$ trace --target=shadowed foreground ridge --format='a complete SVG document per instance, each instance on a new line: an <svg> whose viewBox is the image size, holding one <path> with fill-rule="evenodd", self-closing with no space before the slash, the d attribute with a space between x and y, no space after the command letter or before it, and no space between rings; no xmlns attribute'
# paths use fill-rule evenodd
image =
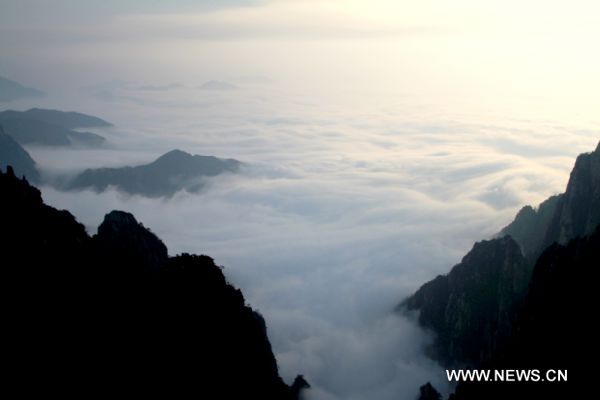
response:
<svg viewBox="0 0 600 400"><path fill-rule="evenodd" d="M220 398L294 399L305 385L296 383L292 389L281 380L266 332L265 320L246 305L241 291L228 284L221 270L210 257L185 254L168 258L166 246L129 213L114 211L106 216L95 237L90 237L70 213L44 205L39 191L20 178L9 168L6 173L0 172L0 219L2 223L0 246L6 312L4 320L4 363L9 367L5 379L23 394L63 395L156 395L174 398L213 394Z"/></svg>
<svg viewBox="0 0 600 400"><path fill-rule="evenodd" d="M513 331L504 344L481 368L503 370L513 369L528 370L539 369L544 380L546 370L567 370L571 384L564 382L462 382L449 400L504 399L516 398L533 399L565 399L574 398L575 388L590 388L595 379L592 375L595 371L582 361L596 340L593 318L596 313L596 297L600 260L600 225L590 236L574 239L566 245L553 244L540 256L535 266L523 306L517 313Z"/></svg>

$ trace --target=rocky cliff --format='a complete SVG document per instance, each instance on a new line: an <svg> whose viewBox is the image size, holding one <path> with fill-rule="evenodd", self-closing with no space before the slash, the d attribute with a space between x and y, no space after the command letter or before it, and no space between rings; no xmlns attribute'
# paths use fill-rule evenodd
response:
<svg viewBox="0 0 600 400"><path fill-rule="evenodd" d="M401 304L400 309L419 310L419 323L437 334L435 343L431 355L446 365L462 364L477 365L491 356L498 348L499 340L511 331L513 313L521 301L529 280L530 270L515 241L507 236L502 238L476 243L471 251L446 275L440 276L422 286L416 293Z"/></svg>
<svg viewBox="0 0 600 400"><path fill-rule="evenodd" d="M513 332L504 344L482 368L496 370L517 369L527 371L539 370L539 379L514 383L500 382L461 382L450 400L501 399L520 398L563 399L576 397L576 388L588 388L593 380L594 369L584 362L596 338L593 319L596 311L595 302L596 284L598 280L600 260L600 226L592 234L574 239L565 245L553 244L542 253L536 263L523 305L516 314ZM557 374L545 375L549 371L567 371L571 382L554 380Z"/></svg>
<svg viewBox="0 0 600 400"><path fill-rule="evenodd" d="M292 389L281 380L268 338L264 319L247 305L240 290L228 283L221 270L210 257L184 254L170 258L163 243L126 212L112 212L107 215L95 236L91 238L71 214L45 205L38 190L9 171L0 174L0 221L0 254L5 305L3 333L6 388L23 396L115 396L202 397L209 393L218 398L257 398L290 399L296 397L305 383L301 378Z"/></svg>
<svg viewBox="0 0 600 400"><path fill-rule="evenodd" d="M521 245L523 252L533 264L538 256L550 245L555 242L563 244L576 237L590 234L600 222L600 142L594 152L579 155L571 172L565 193L551 197L543 202L535 210L530 206L526 206L518 213L513 222L501 231L501 235L510 235Z"/></svg>
<svg viewBox="0 0 600 400"><path fill-rule="evenodd" d="M440 276L425 284L412 296L405 300L398 308L401 312L416 311L421 325L430 329L437 335L432 350L432 356L446 365L462 365L477 367L483 365L496 355L503 344L514 332L515 322L523 300L528 293L531 272L541 253L554 243L565 244L571 240L591 234L600 223L600 142L594 152L580 155L571 173L565 193L549 198L536 209L529 207L523 208L512 223L502 230L498 238L476 244L468 255L445 276Z"/></svg>

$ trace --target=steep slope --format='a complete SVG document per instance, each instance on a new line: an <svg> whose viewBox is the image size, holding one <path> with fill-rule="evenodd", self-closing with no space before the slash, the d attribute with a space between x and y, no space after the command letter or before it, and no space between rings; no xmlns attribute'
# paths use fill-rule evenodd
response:
<svg viewBox="0 0 600 400"><path fill-rule="evenodd" d="M536 263L523 307L518 312L513 333L507 342L484 367L491 369L505 369L540 370L541 379L545 379L546 370L568 370L572 383L542 381L512 384L497 382L465 382L458 385L452 400L527 398L558 399L573 398L576 387L586 387L592 380L593 369L586 370L586 363L579 362L589 351L596 338L591 317L596 314L595 296L600 264L600 225L590 236L574 239L565 246L554 244L544 251Z"/></svg>
<svg viewBox="0 0 600 400"><path fill-rule="evenodd" d="M446 365L452 365L458 362L473 365L478 365L494 353L499 344L497 339L509 333L513 322L511 317L520 303L529 279L530 270L515 241L508 236L503 238L478 242L459 264L453 267L448 275L440 276L422 286L416 293L401 304L400 309L419 310L419 321L421 325L434 331L437 335L432 355Z"/></svg>
<svg viewBox="0 0 600 400"><path fill-rule="evenodd" d="M19 100L23 99L36 98L41 97L45 95L42 91L24 86L17 82L0 76L0 102L5 102Z"/></svg>
<svg viewBox="0 0 600 400"><path fill-rule="evenodd" d="M227 282L221 269L207 256L183 255L168 257L166 247L155 235L139 224L131 214L115 211L107 215L94 237L90 237L72 215L45 205L38 190L21 180L10 170L0 175L0 219L4 223L0 235L0 253L5 310L3 322L3 362L9 367L4 376L7 390L18 390L21 395L82 397L123 395L177 398L205 396L208 392L218 398L242 398L293 399L304 382L299 378L293 389L285 385L279 376L262 317L246 305L242 293Z"/></svg>
<svg viewBox="0 0 600 400"><path fill-rule="evenodd" d="M221 159L209 156L192 155L179 150L174 150L165 154L149 164L132 167L92 169L85 170L70 183L67 188L71 190L75 189L92 188L99 192L106 190L110 185L129 194L137 194L149 197L171 196L176 192L183 189L193 192L199 190L203 185L200 178L216 175L227 172L237 172L242 163L232 159Z"/></svg>
<svg viewBox="0 0 600 400"><path fill-rule="evenodd" d="M0 120L9 119L24 119L35 120L62 127L68 129L82 128L99 127L107 127L112 126L109 122L94 116L76 112L68 112L46 109L33 108L25 111L19 111L9 110L0 112Z"/></svg>
<svg viewBox="0 0 600 400"><path fill-rule="evenodd" d="M501 231L501 235L511 235L521 246L524 253L530 261L534 262L544 249L555 242L563 244L576 237L584 235L589 235L600 222L600 141L595 151L578 156L570 176L565 193L560 195L554 196L541 203L536 210L529 206L524 207L517 215L514 221Z"/></svg>
<svg viewBox="0 0 600 400"><path fill-rule="evenodd" d="M546 240L546 236L553 222L556 211L562 207L563 198L563 194L550 197L543 202L535 209L529 205L522 208L517 214L513 222L503 228L500 234L502 236L509 235L518 242L524 255L532 262L536 260L543 248Z"/></svg>
<svg viewBox="0 0 600 400"><path fill-rule="evenodd" d="M563 244L576 237L590 234L600 223L600 142L594 152L579 156L571 173L565 193L548 199L535 210L530 207L522 209L513 222L502 231L499 238L476 244L471 252L446 276L440 276L422 286L415 294L407 299L398 307L401 312L418 311L421 325L433 330L436 334L432 355L448 366L465 364L472 367L479 367L491 358L512 333L512 325L523 300L533 267L540 253L555 242Z"/></svg>
<svg viewBox="0 0 600 400"><path fill-rule="evenodd" d="M591 234L600 222L600 141L594 152L580 155L577 159L573 169L562 201L559 205L546 236L544 245L549 245L555 242L566 244L570 240L577 237Z"/></svg>
<svg viewBox="0 0 600 400"><path fill-rule="evenodd" d="M0 126L0 169L6 169L8 165L12 166L16 175L20 177L25 177L31 182L36 183L40 181L40 176L34 161L26 150L21 147L13 138L5 134L2 126Z"/></svg>

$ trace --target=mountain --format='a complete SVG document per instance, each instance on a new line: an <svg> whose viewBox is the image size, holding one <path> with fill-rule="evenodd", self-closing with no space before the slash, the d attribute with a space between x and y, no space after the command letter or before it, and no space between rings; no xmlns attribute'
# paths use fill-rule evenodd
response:
<svg viewBox="0 0 600 400"><path fill-rule="evenodd" d="M170 257L163 242L128 213L116 210L106 215L95 236L91 237L69 212L57 210L44 204L39 191L14 175L10 166L6 173L0 172L0 221L0 254L4 300L3 315L3 362L9 367L4 374L6 385L24 395L109 396L119 393L128 396L203 397L208 393L218 398L295 399L306 383L300 376L291 388L281 380L268 338L264 319L247 305L241 291L227 282L222 270L210 257L185 254Z"/></svg>
<svg viewBox="0 0 600 400"><path fill-rule="evenodd" d="M530 268L521 253L518 245L511 237L507 236L502 238L476 243L471 251L446 275L441 275L421 287L416 293L401 304L401 308L419 311L419 323L437 334L431 354L445 365L454 365L457 361L471 365L479 365L493 354L499 345L498 338L503 337L510 332L513 321L511 317L521 301L529 280Z"/></svg>
<svg viewBox="0 0 600 400"><path fill-rule="evenodd" d="M533 261L540 255L542 251L554 242L565 244L570 240L576 237L590 234L600 222L600 142L594 152L580 155L577 159L564 194L551 197L539 205L536 211L529 206L524 207L517 215L514 221L501 231L501 235L507 234L513 236L520 244L525 255Z"/></svg>
<svg viewBox="0 0 600 400"><path fill-rule="evenodd" d="M564 244L576 238L591 234L600 223L600 142L594 152L580 155L577 159L569 179L565 193L547 199L535 210L530 207L523 208L512 223L502 230L498 238L476 244L468 255L445 276L440 276L425 284L413 295L402 302L397 309L402 312L418 311L420 325L433 330L436 336L431 355L446 365L466 365L470 367L478 367L488 362L514 333L514 323L528 293L531 273L540 254L553 243Z"/></svg>
<svg viewBox="0 0 600 400"><path fill-rule="evenodd" d="M92 188L98 192L106 190L109 186L113 186L120 190L130 194L137 194L150 197L170 196L182 189L192 192L200 190L203 185L201 178L214 176L227 172L237 172L242 164L238 161L233 159L222 159L211 156L192 155L180 150L173 150L163 155L150 164L131 167L90 169L86 170L72 180L67 188L71 190L76 189Z"/></svg>
<svg viewBox="0 0 600 400"><path fill-rule="evenodd" d="M200 89L205 90L225 91L230 90L236 89L237 87L227 82L215 80L211 80L206 82L200 86Z"/></svg>
<svg viewBox="0 0 600 400"><path fill-rule="evenodd" d="M558 208L562 206L563 198L564 194L559 194L550 197L538 205L536 209L528 205L522 208L517 214L514 220L500 232L499 236L509 235L516 240L519 244L525 257L534 262L537 258L545 246L546 237Z"/></svg>
<svg viewBox="0 0 600 400"><path fill-rule="evenodd" d="M19 111L9 110L0 112L0 121L7 119L21 119L34 120L43 122L68 129L99 127L108 127L113 125L111 123L97 117L76 112L66 112L55 110L33 108L26 111Z"/></svg>
<svg viewBox="0 0 600 400"><path fill-rule="evenodd" d="M100 135L94 133L77 131L74 128L101 127L111 126L111 124L99 118L81 113L33 108L26 111L19 111L9 110L0 112L0 123L4 126L5 132L22 145L34 144L52 146L79 146L98 147L106 144L106 139Z"/></svg>
<svg viewBox="0 0 600 400"><path fill-rule="evenodd" d="M36 98L42 97L46 94L39 90L27 87L26 87L15 81L13 81L3 77L0 77L0 102L5 102L23 99Z"/></svg>
<svg viewBox="0 0 600 400"><path fill-rule="evenodd" d="M40 175L35 165L34 161L26 150L21 147L13 138L5 134L2 126L0 124L0 168L5 170L8 165L11 165L14 169L15 174L20 177L24 177L35 184L40 181Z"/></svg>
<svg viewBox="0 0 600 400"><path fill-rule="evenodd" d="M420 387L420 391L419 396L417 400L441 400L441 394L432 386L430 382L429 382L424 385Z"/></svg>
<svg viewBox="0 0 600 400"><path fill-rule="evenodd" d="M545 373L549 370L570 372L572 382L570 388L566 381L560 382L539 381L510 384L503 382L461 382L449 399L454 400L525 398L560 399L572 398L576 387L589 387L593 379L593 369L586 371L587 364L578 362L588 354L596 339L593 318L596 313L596 295L600 261L600 226L589 235L573 239L565 245L555 243L546 249L537 260L523 305L516 315L514 328L505 345L496 352L483 368L498 370L516 369L525 370L540 370L540 379L545 379Z"/></svg>
<svg viewBox="0 0 600 400"><path fill-rule="evenodd" d="M92 133L75 131L64 127L33 119L9 118L4 119L0 115L0 123L4 126L5 132L22 145L29 145L33 144L51 146L83 146L96 147L104 145L106 141L105 137Z"/></svg>

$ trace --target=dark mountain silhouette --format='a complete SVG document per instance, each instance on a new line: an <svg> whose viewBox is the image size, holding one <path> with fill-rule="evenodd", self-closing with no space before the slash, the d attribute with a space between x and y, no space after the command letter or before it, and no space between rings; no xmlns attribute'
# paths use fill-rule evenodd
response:
<svg viewBox="0 0 600 400"><path fill-rule="evenodd" d="M422 286L415 294L402 302L398 309L419 311L419 323L437 333L432 355L446 365L464 364L475 366L480 365L494 354L501 341L511 333L512 320L524 297L533 266L541 247L550 245L554 242L563 243L573 238L591 233L592 229L600 224L600 143L594 152L580 155L577 159L564 194L552 197L541 204L537 211L528 206L521 210L514 221L502 231L503 237L475 244L470 253L445 276L440 276Z"/></svg>
<svg viewBox="0 0 600 400"><path fill-rule="evenodd" d="M29 180L35 183L40 182L40 175L35 165L34 161L26 150L21 147L13 138L5 134L2 126L0 124L0 168L5 169L9 165L13 166L15 174L20 177L25 177Z"/></svg>
<svg viewBox="0 0 600 400"><path fill-rule="evenodd" d="M51 146L81 146L96 147L104 145L106 141L104 137L93 133L76 131L56 125L34 119L0 118L0 122L4 127L5 133L11 136L18 142L23 145L33 144Z"/></svg>
<svg viewBox="0 0 600 400"><path fill-rule="evenodd" d="M71 181L67 188L74 189L92 188L99 192L106 190L110 185L127 193L153 197L170 196L182 189L192 192L200 190L204 186L200 178L214 176L227 172L237 172L242 164L235 159L222 159L211 156L192 155L180 150L173 150L163 155L150 164L132 167L87 169Z"/></svg>
<svg viewBox="0 0 600 400"><path fill-rule="evenodd" d="M432 386L430 382L429 382L424 385L420 387L420 391L419 396L417 400L441 400L441 394Z"/></svg>
<svg viewBox="0 0 600 400"><path fill-rule="evenodd" d="M306 382L299 378L292 389L282 381L267 337L265 320L247 305L241 292L226 281L222 271L210 257L185 254L169 258L164 243L126 212L114 211L106 215L95 236L91 237L69 212L57 210L44 204L39 191L15 175L10 166L5 174L0 171L0 221L0 253L4 299L3 328L3 362L8 368L4 374L7 389L18 390L20 395L101 396L155 396L169 398L198 397L232 398L293 399Z"/></svg>
<svg viewBox="0 0 600 400"><path fill-rule="evenodd" d="M113 125L110 123L97 117L92 116L76 112L68 112L46 109L33 108L26 111L19 111L9 110L0 112L0 120L9 119L24 119L41 121L68 129L99 127L108 127Z"/></svg>
<svg viewBox="0 0 600 400"><path fill-rule="evenodd" d="M23 86L23 85L15 81L2 77L0 77L0 102L5 102L33 98L37 98L41 97L45 95L45 93L39 90Z"/></svg>
<svg viewBox="0 0 600 400"><path fill-rule="evenodd" d="M592 379L593 368L586 372L587 363L581 362L590 350L590 344L596 340L591 317L596 313L595 296L600 264L600 226L591 235L571 240L567 245L553 244L542 253L535 266L524 303L516 317L513 332L506 342L483 367L490 369L504 369L540 370L540 378L545 379L546 370L569 371L571 378L571 386L567 386L567 382L550 382L546 381L513 383L499 382L464 382L459 385L450 400L530 398L551 399L573 398L574 387L588 387Z"/></svg>

